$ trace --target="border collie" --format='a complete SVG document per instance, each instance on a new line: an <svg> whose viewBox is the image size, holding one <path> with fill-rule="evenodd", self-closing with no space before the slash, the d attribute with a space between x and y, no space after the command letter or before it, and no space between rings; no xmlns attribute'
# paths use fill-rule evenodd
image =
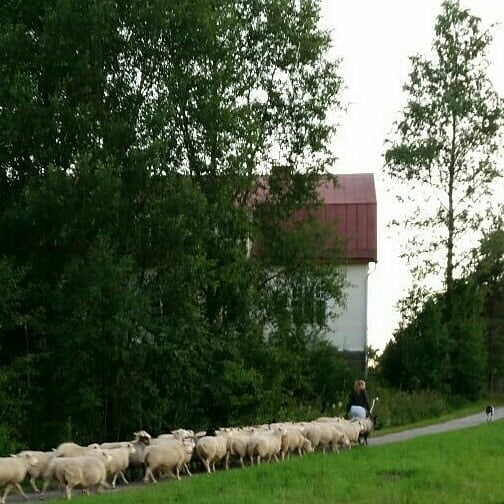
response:
<svg viewBox="0 0 504 504"><path fill-rule="evenodd" d="M494 417L495 409L493 405L487 405L485 410L487 418L487 421L493 421L494 419Z"/></svg>

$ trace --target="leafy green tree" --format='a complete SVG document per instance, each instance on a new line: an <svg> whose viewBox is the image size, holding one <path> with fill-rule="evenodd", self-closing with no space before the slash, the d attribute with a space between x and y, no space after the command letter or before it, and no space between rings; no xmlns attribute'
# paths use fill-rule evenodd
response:
<svg viewBox="0 0 504 504"><path fill-rule="evenodd" d="M497 218L488 233L482 239L479 247L475 250L473 280L480 288L484 288L486 293L483 311L487 330L486 348L488 359L488 385L490 390L501 390L503 381L504 357L504 234L502 218Z"/></svg>
<svg viewBox="0 0 504 504"><path fill-rule="evenodd" d="M444 375L450 377L449 381L454 392L474 397L481 388L481 377L485 367L481 305L484 295L463 281L457 281L468 264L470 243L487 224L492 213L492 197L495 179L501 175L496 163L503 117L502 100L493 89L486 72L488 64L486 52L491 40L490 31L481 29L479 19L460 7L458 0L443 1L441 13L436 21L432 55L431 59L418 55L411 57L412 68L409 80L404 87L408 101L385 154L386 172L397 185L397 197L408 208L408 215L403 222L394 222L406 229L408 242L403 255L409 262L416 285L430 286L435 279L443 278L443 293L437 297L444 312L438 318L443 330L441 356L447 356L449 371L426 380L432 387ZM429 305L421 306L433 295L419 296L413 288L403 307L424 318L431 311ZM413 341L421 337L422 327L414 327L422 321L409 318L404 328L409 334L403 343L413 345L411 351L418 351ZM425 376L419 371L420 384L425 382ZM399 363L391 357L397 350L391 351L390 362Z"/></svg>
<svg viewBox="0 0 504 504"><path fill-rule="evenodd" d="M337 106L341 83L337 62L328 58L330 35L319 28L319 6L317 1L271 0L211 0L142 2L51 0L40 3L22 0L1 4L0 17L0 257L6 257L6 275L19 285L2 310L0 361L7 372L24 369L22 401L27 415L17 426L32 447L53 445L64 437L82 441L130 436L132 429L147 428L155 432L184 424L199 427L261 414L261 401L276 382L266 413L273 415L282 406L278 398L291 387L297 387L292 396L302 403L313 393L301 378L310 372L305 345L314 329L293 320L293 290L298 286L322 299L330 295L342 299L337 253L325 258L325 265L315 263L328 242L324 231L297 217L301 209L317 210L316 184L333 158L328 148L335 127L329 119L329 108ZM278 348L286 349L282 362L304 364L281 369L268 363L269 352ZM275 338L264 340L265 328L274 327ZM250 254L250 243L263 252ZM234 408L223 408L226 398ZM267 191L264 176L270 174Z"/></svg>
<svg viewBox="0 0 504 504"><path fill-rule="evenodd" d="M432 297L422 304L421 308L411 314L409 322L403 324L396 333L393 340L388 343L379 361L379 373L390 385L407 390L423 390L427 389L445 392L450 392L452 379L450 354L448 350L452 347L448 328L444 320L444 314L443 297Z"/></svg>
<svg viewBox="0 0 504 504"><path fill-rule="evenodd" d="M399 185L398 196L401 201L407 201L414 209L402 224L408 232L408 247L404 254L414 265L413 271L415 278L424 279L425 275L443 273L445 290L451 293L455 276L467 260L463 244L468 232L473 234L479 230L486 217L494 180L500 174L495 163L503 116L502 101L494 90L486 73L487 65L486 52L491 40L489 31L481 31L479 19L460 7L458 0L443 1L441 14L437 18L431 60L418 54L411 58L412 68L409 81L404 86L408 102L398 123L395 136L387 142L388 148L385 154L387 174Z"/></svg>

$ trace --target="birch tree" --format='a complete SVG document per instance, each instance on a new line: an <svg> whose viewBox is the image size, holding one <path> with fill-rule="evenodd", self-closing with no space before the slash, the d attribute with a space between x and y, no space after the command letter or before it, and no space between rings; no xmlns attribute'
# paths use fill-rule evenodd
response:
<svg viewBox="0 0 504 504"><path fill-rule="evenodd" d="M408 241L404 254L411 264L414 278L419 281L434 273L444 279L444 287L449 293L457 276L468 258L465 254L475 233L479 230L492 208L491 202L496 180L503 175L496 164L503 114L501 98L497 95L487 74L488 67L487 52L492 39L489 31L481 28L481 20L460 6L458 1L443 1L441 12L436 21L432 57L417 55L410 58L412 69L404 89L407 95L407 104L395 126L393 137L386 142L387 148L385 155L386 172L397 185L397 196L411 211L402 222L395 222L406 229Z"/></svg>

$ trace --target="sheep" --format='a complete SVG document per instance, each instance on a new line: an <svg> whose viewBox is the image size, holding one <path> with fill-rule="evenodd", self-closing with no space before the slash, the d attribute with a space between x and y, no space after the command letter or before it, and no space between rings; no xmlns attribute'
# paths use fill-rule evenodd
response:
<svg viewBox="0 0 504 504"><path fill-rule="evenodd" d="M284 436L282 436L281 445L281 459L284 461L285 457L289 458L290 454L296 452L301 456L303 454L303 450L311 451L311 443L302 433L298 428L292 427L287 428ZM306 440L309 443L305 443Z"/></svg>
<svg viewBox="0 0 504 504"><path fill-rule="evenodd" d="M316 423L312 423L307 425L303 428L302 433L305 438L309 440L314 451L320 444L321 434L321 425Z"/></svg>
<svg viewBox="0 0 504 504"><path fill-rule="evenodd" d="M70 457L56 457L51 464L53 477L57 479L60 484L65 486L67 500L70 500L72 496L72 491L75 486L80 485L88 495L90 487L97 486L99 490L110 487L106 480L107 474L107 464L111 462L112 457L103 452L100 452L94 456L93 455Z"/></svg>
<svg viewBox="0 0 504 504"><path fill-rule="evenodd" d="M30 482L31 486L35 492L40 493L40 491L37 487L35 482L37 478L41 478L50 462L55 456L55 452L33 451L23 451L16 454L19 456L25 456L26 454L30 454L37 458L38 462L34 465L30 465L28 469L28 473L30 476Z"/></svg>
<svg viewBox="0 0 504 504"><path fill-rule="evenodd" d="M119 475L127 486L128 482L123 472L128 468L130 461L130 455L135 453L136 450L132 442L125 447L109 449L103 449L104 452L112 458L107 466L107 472L114 476L111 482L112 488L116 488L116 480Z"/></svg>
<svg viewBox="0 0 504 504"><path fill-rule="evenodd" d="M72 457L90 455L96 449L82 446L72 442L64 442L59 445L54 451L55 452L55 456L60 457Z"/></svg>
<svg viewBox="0 0 504 504"><path fill-rule="evenodd" d="M186 438L194 438L195 434L194 435L194 431L186 429L180 428L181 429L174 430L167 434L161 434L155 439L175 439L182 440Z"/></svg>
<svg viewBox="0 0 504 504"><path fill-rule="evenodd" d="M347 420L343 419L338 419L340 420L336 423L338 428L348 437L350 444L355 444L359 443L359 439L362 433L365 429L363 423L363 419L356 419L352 421Z"/></svg>
<svg viewBox="0 0 504 504"><path fill-rule="evenodd" d="M10 457L0 457L0 484L5 485L4 493L0 500L0 504L5 504L7 496L13 487L16 487L23 497L27 500L27 497L20 484L24 479L30 467L34 466L38 463L38 459L29 452L24 452L23 454L13 455Z"/></svg>
<svg viewBox="0 0 504 504"><path fill-rule="evenodd" d="M145 444L149 444L149 442L152 437L149 433L144 430L139 430L141 431L134 432L133 435L135 436L135 440L143 440Z"/></svg>
<svg viewBox="0 0 504 504"><path fill-rule="evenodd" d="M359 444L364 445L368 445L368 439L369 435L373 432L374 428L375 420L373 416L369 418L361 419L359 421L362 427L358 441Z"/></svg>
<svg viewBox="0 0 504 504"><path fill-rule="evenodd" d="M193 476L192 475L189 469L189 464L192 459L194 451L196 445L195 441L193 437L189 437L183 439L182 443L184 447L185 455L184 461L183 468L189 476Z"/></svg>
<svg viewBox="0 0 504 504"><path fill-rule="evenodd" d="M214 436L205 436L197 440L195 449L198 456L203 463L208 473L215 472L215 464L223 460L227 453L227 436L220 435Z"/></svg>
<svg viewBox="0 0 504 504"><path fill-rule="evenodd" d="M306 438L303 438L303 439L300 451L302 455L303 454L309 453L314 451L310 440Z"/></svg>
<svg viewBox="0 0 504 504"><path fill-rule="evenodd" d="M259 465L262 459L267 458L269 463L273 457L278 463L278 453L280 453L281 449L282 436L286 434L286 429L282 427L277 427L272 430L264 432L259 432L251 436L247 444L247 453L252 466L254 463L254 457L256 456L257 464Z"/></svg>
<svg viewBox="0 0 504 504"><path fill-rule="evenodd" d="M189 468L189 462L191 461L195 445L194 437L191 435L188 436L189 432L184 430L183 432L176 432L173 436L170 434L166 434L150 440L149 446L161 446L166 444L175 442L182 443L185 453L185 458L184 463L182 468L189 476L193 476ZM181 437L186 436L188 437Z"/></svg>
<svg viewBox="0 0 504 504"><path fill-rule="evenodd" d="M163 444L155 445L146 447L145 452L145 459L146 469L143 481L146 483L151 479L153 483L158 483L153 473L157 470L167 470L174 477L178 480L180 480L180 470L185 461L186 453L183 445L180 441L176 440L171 442L167 442Z"/></svg>
<svg viewBox="0 0 504 504"><path fill-rule="evenodd" d="M319 444L322 448L324 454L328 447L330 450L338 452L340 446L350 446L350 442L348 436L343 432L334 424L328 423L324 424L319 424L320 432L320 440Z"/></svg>
<svg viewBox="0 0 504 504"><path fill-rule="evenodd" d="M43 484L42 493L44 495L51 481L56 480L61 487L65 487L66 483L65 472L65 467L70 464L71 466L73 459L78 461L75 463L80 463L79 460L88 457L94 458L100 461L105 465L105 469L107 469L108 465L111 461L111 456L101 450L90 450L89 455L70 457L52 457L43 474L44 483Z"/></svg>
<svg viewBox="0 0 504 504"><path fill-rule="evenodd" d="M90 444L86 447L93 449L101 448L102 449L111 449L122 448L126 447L134 441L116 441L118 442L114 442L92 443Z"/></svg>
<svg viewBox="0 0 504 504"><path fill-rule="evenodd" d="M250 438L256 432L254 428L249 431L232 431L230 435L228 436L226 444L226 448L225 465L226 470L230 469L229 468L229 461L231 457L238 457L240 464L243 469L244 465L244 459L247 454L247 445Z"/></svg>

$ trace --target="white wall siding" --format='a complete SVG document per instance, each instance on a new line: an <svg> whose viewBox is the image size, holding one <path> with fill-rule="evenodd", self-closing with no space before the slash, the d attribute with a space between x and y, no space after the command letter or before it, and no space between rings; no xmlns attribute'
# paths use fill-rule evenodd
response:
<svg viewBox="0 0 504 504"><path fill-rule="evenodd" d="M367 344L367 296L368 264L355 264L346 266L346 278L349 285L346 289L346 308L336 308L336 313L339 313L339 317L329 321L329 327L324 336L341 350L350 352L359 351L365 351ZM335 311L334 304L330 299L327 304L328 311Z"/></svg>

